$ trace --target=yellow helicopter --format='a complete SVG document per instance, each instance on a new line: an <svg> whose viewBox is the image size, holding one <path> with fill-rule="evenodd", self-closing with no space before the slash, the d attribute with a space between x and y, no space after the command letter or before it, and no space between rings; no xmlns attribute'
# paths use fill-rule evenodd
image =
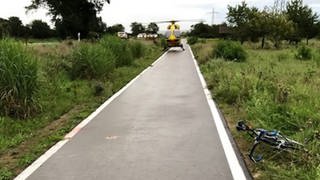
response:
<svg viewBox="0 0 320 180"><path fill-rule="evenodd" d="M174 24L178 21L173 20L171 21L164 21L161 23L172 23L167 26L167 30L165 34L166 40L166 48L177 47L181 47L183 51L184 49L183 44L181 42L181 35L180 26L178 24Z"/></svg>
<svg viewBox="0 0 320 180"><path fill-rule="evenodd" d="M167 30L165 34L166 40L166 47L164 48L178 47L182 48L183 51L184 49L183 45L181 42L181 35L180 26L175 22L187 22L204 21L202 20L172 20L168 21L162 21L156 22L157 24L164 23L171 23L167 26Z"/></svg>

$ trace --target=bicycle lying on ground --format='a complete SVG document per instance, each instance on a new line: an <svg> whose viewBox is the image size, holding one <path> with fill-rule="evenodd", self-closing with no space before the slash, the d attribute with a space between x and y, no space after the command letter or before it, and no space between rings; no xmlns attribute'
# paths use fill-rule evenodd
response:
<svg viewBox="0 0 320 180"><path fill-rule="evenodd" d="M263 129L258 129L260 128L255 129L251 129L250 127L246 125L244 121L239 121L236 126L237 130L240 131L246 131L249 135L255 139L253 146L250 151L249 157L255 163L260 161L263 159L262 155L258 154L256 156L255 151L255 150L259 144L264 143L265 143L278 150L300 150L302 149L304 145L298 142L288 138L281 134L279 131L275 130L270 131Z"/></svg>

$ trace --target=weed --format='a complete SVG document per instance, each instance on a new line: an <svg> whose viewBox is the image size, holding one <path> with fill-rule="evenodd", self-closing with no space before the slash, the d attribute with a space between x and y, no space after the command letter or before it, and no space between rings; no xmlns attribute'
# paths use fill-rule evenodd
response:
<svg viewBox="0 0 320 180"><path fill-rule="evenodd" d="M26 166L30 164L34 161L35 158L36 160L36 156L33 154L27 154L25 155L19 159L18 165L19 164L21 166Z"/></svg>
<svg viewBox="0 0 320 180"><path fill-rule="evenodd" d="M13 174L10 170L6 168L0 167L0 179L3 180L9 180L13 178Z"/></svg>
<svg viewBox="0 0 320 180"><path fill-rule="evenodd" d="M81 78L75 75L73 81L69 75L74 64L73 60L77 60L86 57L87 64L94 67L96 62L90 62L95 60L104 59L109 50L109 46L103 46L101 42L97 42L93 44L87 43L75 43L69 46L63 43L50 43L50 45L44 45L35 44L28 46L26 53L28 56L31 52L40 59L36 64L37 68L37 81L39 81L38 90L36 94L37 99L37 103L43 110L23 121L18 121L13 117L4 117L0 116L0 179L12 179L21 170L42 154L49 148L58 141L68 132L98 107L103 102L115 92L125 85L129 81L152 63L161 52L160 48L155 46L151 43L149 47L144 50L145 52L141 60L133 61L131 65L115 68L106 75L99 75L97 80L88 78ZM120 43L126 43L125 47L130 47L127 40ZM146 48L145 44L150 42L143 42L142 48ZM101 69L108 70L109 67L101 67ZM24 46L18 49L24 51ZM87 46L87 50L81 49ZM0 52L5 51L4 47ZM110 47L111 55L113 53ZM131 52L132 49L126 49ZM2 59L0 63L3 64Z"/></svg>
<svg viewBox="0 0 320 180"><path fill-rule="evenodd" d="M305 144L306 151L297 151L290 153L283 152L276 154L265 149L261 149L265 155L265 161L260 164L247 164L256 179L319 179L320 145L319 137L320 121L320 108L319 93L320 85L319 76L320 72L315 61L299 61L295 60L296 49L293 46L288 49L276 50L246 49L248 56L247 60L243 63L231 63L220 58L203 61L206 56L207 49L200 47L206 47L211 46L211 52L213 49L212 44L216 43L209 39L205 44L198 43L192 46L194 51L201 63L200 69L204 75L213 97L218 103L227 120L230 127L240 118L248 119L253 126L268 129L275 129L279 130L291 138L296 140ZM237 133L233 133L243 152L247 152L252 142L248 141ZM310 51L315 51L312 47Z"/></svg>
<svg viewBox="0 0 320 180"><path fill-rule="evenodd" d="M107 75L111 73L115 67L115 62L116 60L114 55L111 50L100 45L88 44L82 44L73 52L71 61L72 65L71 66L71 75L73 79L79 78L82 79L102 79L107 77Z"/></svg>
<svg viewBox="0 0 320 180"><path fill-rule="evenodd" d="M97 82L94 86L94 96L101 96L104 90L104 86L103 83L99 82Z"/></svg>
<svg viewBox="0 0 320 180"><path fill-rule="evenodd" d="M133 63L134 59L130 46L126 41L113 36L105 36L100 42L100 44L103 48L108 49L110 49L113 54L114 54L115 58L115 63L116 67L129 66ZM135 55L139 55L139 52L135 52L138 54Z"/></svg>
<svg viewBox="0 0 320 180"><path fill-rule="evenodd" d="M192 46L194 50L194 54L196 59L197 59L199 64L204 64L209 61L213 57L212 52L212 45L208 43L198 43ZM205 41L204 39L203 41Z"/></svg>
<svg viewBox="0 0 320 180"><path fill-rule="evenodd" d="M213 52L214 56L217 58L224 58L225 60L238 62L242 62L246 60L247 56L247 54L240 44L238 42L228 41L220 41L217 45Z"/></svg>
<svg viewBox="0 0 320 180"><path fill-rule="evenodd" d="M288 100L290 92L290 88L283 84L278 84L277 92L276 97L276 102L279 103L283 103L281 104L288 102Z"/></svg>
<svg viewBox="0 0 320 180"><path fill-rule="evenodd" d="M35 58L30 55L25 49L21 43L15 42L12 40L6 39L4 40L0 40L0 100L0 113L6 116L21 118L26 118L36 113L38 109L36 96L39 89L38 72L38 66Z"/></svg>
<svg viewBox="0 0 320 180"><path fill-rule="evenodd" d="M167 44L166 39L165 38L161 38L160 40L160 44L162 48L166 48Z"/></svg>
<svg viewBox="0 0 320 180"><path fill-rule="evenodd" d="M299 47L295 56L296 56L296 59L303 60L310 60L312 57L312 52L311 48L308 47L304 45L300 47Z"/></svg>
<svg viewBox="0 0 320 180"><path fill-rule="evenodd" d="M146 47L140 42L135 41L131 43L130 43L129 47L131 50L132 54L134 58L140 58L144 56L145 55Z"/></svg>
<svg viewBox="0 0 320 180"><path fill-rule="evenodd" d="M188 37L187 40L188 44L193 45L197 43L198 42L198 38L196 37Z"/></svg>

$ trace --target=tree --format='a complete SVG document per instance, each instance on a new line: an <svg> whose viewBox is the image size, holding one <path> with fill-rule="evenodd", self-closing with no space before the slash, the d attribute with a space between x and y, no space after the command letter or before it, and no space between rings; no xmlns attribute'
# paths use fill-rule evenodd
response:
<svg viewBox="0 0 320 180"><path fill-rule="evenodd" d="M53 32L52 31L47 23L40 20L35 20L28 26L30 26L31 32L32 37L41 39L48 38L53 36Z"/></svg>
<svg viewBox="0 0 320 180"><path fill-rule="evenodd" d="M202 22L191 26L191 30L190 35L193 36L199 37L202 38L208 38L212 37L211 34L212 30L211 26L207 25L209 24L205 24Z"/></svg>
<svg viewBox="0 0 320 180"><path fill-rule="evenodd" d="M7 26L8 28L8 32L10 36L15 37L23 37L25 33L24 31L24 27L21 20L20 21L19 17L9 17Z"/></svg>
<svg viewBox="0 0 320 180"><path fill-rule="evenodd" d="M320 38L320 23L319 21L316 25L317 33L317 37Z"/></svg>
<svg viewBox="0 0 320 180"><path fill-rule="evenodd" d="M264 48L265 40L266 38L270 38L274 43L274 47L279 48L280 46L280 42L286 39L293 34L294 30L294 25L292 21L288 18L284 11L285 4L283 0L276 0L273 7L269 8L265 8L264 10L260 11L255 7L248 7L246 3L242 2L241 4L234 7L228 6L228 10L229 10L227 18L228 22L234 27L234 36L241 41L242 44L246 40L257 41L261 38L261 48Z"/></svg>
<svg viewBox="0 0 320 180"><path fill-rule="evenodd" d="M97 13L101 11L105 2L110 3L110 0L32 0L31 5L27 7L26 6L27 10L37 9L40 7L48 7L49 12L52 16L52 21L55 23L58 34L63 38L67 36L71 36L76 37L79 31L83 37L87 36L90 31L102 33L105 29L105 24L103 23L101 18L97 17Z"/></svg>
<svg viewBox="0 0 320 180"><path fill-rule="evenodd" d="M288 17L288 19L292 21L293 22L295 27L295 31L294 32L290 38L292 40L300 41L302 37L303 38L306 38L308 45L308 40L311 38L315 37L317 34L317 27L316 25L318 21L318 15L315 13L313 13L312 9L306 5L303 5L303 0L291 0L287 5L286 9L286 13Z"/></svg>
<svg viewBox="0 0 320 180"><path fill-rule="evenodd" d="M145 32L145 28L142 24L137 22L133 22L131 25L131 27L132 35L136 36L140 33L141 33Z"/></svg>
<svg viewBox="0 0 320 180"><path fill-rule="evenodd" d="M157 34L157 33L159 30L159 28L157 24L155 23L150 23L147 28L147 31L148 33Z"/></svg>
<svg viewBox="0 0 320 180"><path fill-rule="evenodd" d="M250 26L249 26L251 19L252 21L255 17L255 13L259 12L257 11L259 10L255 7L249 8L245 1L244 1L239 5L234 6L236 7L228 6L227 20L230 24L230 25L234 27L234 29L236 37L237 38L243 43L244 41L249 39L251 35L250 30Z"/></svg>
<svg viewBox="0 0 320 180"><path fill-rule="evenodd" d="M225 34L225 32L221 32L221 35L219 31L219 30L221 27L225 27L226 30L227 26L225 23L218 25L211 25L205 24L202 22L199 23L195 24L191 26L191 30L188 34L189 36L193 36L203 38L217 38L224 37L228 34Z"/></svg>
<svg viewBox="0 0 320 180"><path fill-rule="evenodd" d="M272 32L271 25L270 16L272 15L266 10L262 10L264 11L257 11L253 12L253 18L250 20L249 25L251 39L256 39L261 38L261 48L264 48L265 40L268 35Z"/></svg>
<svg viewBox="0 0 320 180"><path fill-rule="evenodd" d="M0 18L0 38L2 38L4 36L8 35L9 31L8 33L8 21L5 19Z"/></svg>
<svg viewBox="0 0 320 180"><path fill-rule="evenodd" d="M107 33L114 34L118 32L124 32L125 30L124 26L121 24L116 24L112 26L107 28Z"/></svg>
<svg viewBox="0 0 320 180"><path fill-rule="evenodd" d="M271 40L274 42L274 46L279 49L281 40L285 40L288 35L292 34L292 33L294 30L293 22L289 20L288 19L286 15L282 13L281 14L275 13L271 13L269 20L271 22L267 23L270 25L271 32L270 33Z"/></svg>

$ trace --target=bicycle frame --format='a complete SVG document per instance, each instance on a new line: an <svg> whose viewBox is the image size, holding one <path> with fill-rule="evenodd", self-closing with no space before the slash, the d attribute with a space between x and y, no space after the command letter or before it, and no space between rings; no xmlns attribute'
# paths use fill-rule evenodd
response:
<svg viewBox="0 0 320 180"><path fill-rule="evenodd" d="M296 145L303 146L303 145L293 140L289 139L284 136L280 134L280 132L275 130L271 131L270 131L263 129L252 129L248 126L242 121L238 122L238 123L236 127L238 131L246 131L249 135L255 139L254 143L250 151L249 157L252 161L256 163L262 160L262 155L259 155L255 156L254 153L258 145L262 142L267 144L276 149L281 150L290 148L291 149L298 149L294 146Z"/></svg>

